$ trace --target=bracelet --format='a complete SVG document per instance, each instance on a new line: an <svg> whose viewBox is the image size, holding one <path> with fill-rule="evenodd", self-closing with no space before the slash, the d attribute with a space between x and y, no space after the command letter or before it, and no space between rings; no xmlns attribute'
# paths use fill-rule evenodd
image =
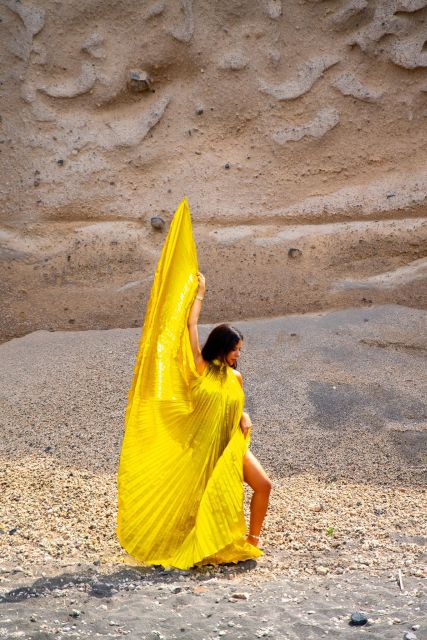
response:
<svg viewBox="0 0 427 640"><path fill-rule="evenodd" d="M201 300L201 302L204 298L200 296L196 295L196 299Z"/></svg>

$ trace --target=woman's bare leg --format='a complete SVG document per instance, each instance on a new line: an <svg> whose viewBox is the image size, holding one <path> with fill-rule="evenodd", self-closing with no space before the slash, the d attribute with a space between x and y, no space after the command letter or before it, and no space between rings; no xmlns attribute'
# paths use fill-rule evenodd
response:
<svg viewBox="0 0 427 640"><path fill-rule="evenodd" d="M250 523L248 541L255 546L258 546L258 540L250 535L259 536L267 509L272 485L271 481L260 463L248 448L243 460L243 469L244 481L254 490L250 505Z"/></svg>

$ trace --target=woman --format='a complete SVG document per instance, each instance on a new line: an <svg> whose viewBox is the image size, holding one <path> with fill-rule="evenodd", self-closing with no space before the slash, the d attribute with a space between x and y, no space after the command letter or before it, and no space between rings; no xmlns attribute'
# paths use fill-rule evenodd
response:
<svg viewBox="0 0 427 640"><path fill-rule="evenodd" d="M208 337L203 349L200 349L197 325L206 288L205 279L202 273L198 271L199 288L189 315L188 324L191 346L197 371L201 376L214 359L221 359L232 371L243 389L243 381L241 373L237 371L237 362L243 346L243 336L239 330L226 324L222 324L214 328ZM254 491L251 501L251 509L249 533L246 537L249 543L255 546L259 546L260 532L267 509L271 487L271 481L255 456L248 448L243 459L243 468L244 480ZM245 437L252 426L249 415L244 411L240 420L240 427Z"/></svg>
<svg viewBox="0 0 427 640"><path fill-rule="evenodd" d="M234 369L242 343L241 336L231 329L225 334L234 336L231 342L216 339L219 329L215 329L201 352L198 345L196 325L206 284L199 271L188 203L185 198L175 213L158 263L146 312L125 415L125 428L118 473L118 510L117 533L120 545L141 563L183 569L202 564L217 564L257 558L264 553L257 543L265 511L270 484L261 467L249 451L251 426L249 416L243 412L245 398L240 377ZM254 489L251 508L250 536L244 537L247 531L243 506L244 496L243 483L245 478Z"/></svg>

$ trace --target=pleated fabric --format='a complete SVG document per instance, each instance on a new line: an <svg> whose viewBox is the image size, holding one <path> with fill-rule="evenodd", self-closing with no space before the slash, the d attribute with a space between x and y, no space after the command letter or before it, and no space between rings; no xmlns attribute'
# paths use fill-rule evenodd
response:
<svg viewBox="0 0 427 640"><path fill-rule="evenodd" d="M186 322L198 288L198 263L188 203L185 197L174 214L156 270L144 321L125 417L125 428L118 473L118 511L117 534L121 546L140 563L185 569L197 565L235 562L261 556L264 552L245 541L246 525L244 514L243 457L250 444L250 431L245 438L239 426L244 404L244 393L232 368L218 360L211 362L201 376L196 370Z"/></svg>

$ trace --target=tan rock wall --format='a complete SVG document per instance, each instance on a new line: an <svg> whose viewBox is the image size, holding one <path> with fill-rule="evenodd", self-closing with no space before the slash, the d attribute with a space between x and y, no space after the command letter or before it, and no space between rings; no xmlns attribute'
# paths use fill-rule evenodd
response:
<svg viewBox="0 0 427 640"><path fill-rule="evenodd" d="M0 136L0 269L3 339L39 328L134 326L140 324L156 264L173 211L185 194L190 201L200 261L210 291L204 311L206 321L320 309L351 304L394 301L417 306L426 305L426 256L427 162L427 2L404 0L297 1L157 2L3 1L0 6L0 47L3 61ZM151 229L151 215L165 218L164 231ZM292 247L303 252L292 258L288 253Z"/></svg>

